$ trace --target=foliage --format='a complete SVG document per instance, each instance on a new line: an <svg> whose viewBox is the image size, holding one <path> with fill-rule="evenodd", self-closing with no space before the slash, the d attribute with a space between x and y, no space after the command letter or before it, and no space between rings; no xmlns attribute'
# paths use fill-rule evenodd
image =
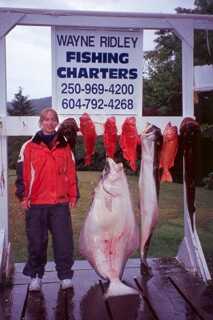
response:
<svg viewBox="0 0 213 320"><path fill-rule="evenodd" d="M180 41L172 31L168 30L162 30L155 33L159 36L155 39L156 46L154 51L147 52L144 57L147 64L147 72L148 78L144 82L144 105L147 109L152 106L159 108L159 115L181 115L180 105L181 107L181 66Z"/></svg>
<svg viewBox="0 0 213 320"><path fill-rule="evenodd" d="M8 138L8 165L10 169L15 169L18 157L21 147L24 143L26 141L31 138L28 136L11 136L9 137Z"/></svg>
<svg viewBox="0 0 213 320"><path fill-rule="evenodd" d="M9 115L14 116L30 116L35 114L35 111L31 104L31 102L28 98L28 96L24 96L22 92L22 88L20 87L19 86L19 91L14 95L14 99L12 100L11 105L8 109L8 111ZM31 137L22 137L18 136L20 137L9 137L8 140L8 162L9 168L13 168L14 169L16 168L16 164L18 157L19 152L21 147L24 142L30 138Z"/></svg>
<svg viewBox="0 0 213 320"><path fill-rule="evenodd" d="M19 91L14 95L14 98L11 103L11 107L8 108L8 111L9 115L14 116L21 116L25 115L26 116L30 116L35 114L35 111L31 104L31 102L28 97L29 96L24 96L22 93L22 89L23 88L19 87Z"/></svg>
<svg viewBox="0 0 213 320"><path fill-rule="evenodd" d="M208 138L213 141L213 125L204 125L206 126L202 126L202 136L206 138Z"/></svg>
<svg viewBox="0 0 213 320"><path fill-rule="evenodd" d="M155 32L158 37L155 39L156 45L155 50L151 52L147 52L144 57L147 65L148 65L146 78L144 82L144 107L145 105L144 115L171 115L181 115L181 107L182 103L181 92L181 42L171 30L163 30ZM213 32L204 30L195 30L194 41L194 65L213 64ZM213 123L213 110L212 106L213 102L213 92L203 92L199 94L199 103L195 108L195 113L197 120L201 123ZM213 14L213 1L205 0L195 0L195 9L176 8L176 13L193 14Z"/></svg>
<svg viewBox="0 0 213 320"><path fill-rule="evenodd" d="M203 180L204 188L211 190L213 190L213 172L210 172L208 175L208 177L205 177Z"/></svg>

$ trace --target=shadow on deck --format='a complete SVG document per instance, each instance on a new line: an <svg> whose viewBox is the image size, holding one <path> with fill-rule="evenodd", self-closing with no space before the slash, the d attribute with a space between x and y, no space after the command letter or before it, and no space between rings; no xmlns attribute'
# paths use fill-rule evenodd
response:
<svg viewBox="0 0 213 320"><path fill-rule="evenodd" d="M208 320L213 319L213 285L207 286L198 278L185 271L175 258L165 258L149 260L153 275L152 277L141 277L140 272L139 259L130 259L127 263L123 277L123 281L138 289L138 295L116 297L105 300L103 294L106 287L106 283L99 279L95 272L86 261L76 261L74 267L73 288L62 291L55 272L53 263L49 262L47 265L41 293L29 293L28 288L29 279L22 275L23 264L16 264L16 268L13 280L13 286L0 289L0 320L18 320L22 319L33 320L55 319L59 320L77 320L81 319L88 320L150 320L154 319L165 320L193 320L204 319Z"/></svg>

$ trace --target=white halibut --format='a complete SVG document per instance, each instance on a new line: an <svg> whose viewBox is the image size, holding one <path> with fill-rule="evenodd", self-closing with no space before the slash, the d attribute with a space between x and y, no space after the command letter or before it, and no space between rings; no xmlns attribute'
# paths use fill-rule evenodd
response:
<svg viewBox="0 0 213 320"><path fill-rule="evenodd" d="M122 163L117 164L110 158L108 158L106 166L103 171L102 176L95 190L94 198L81 231L80 238L80 252L90 263L101 277L110 281L110 285L106 293L106 297L118 295L133 294L137 293L136 290L125 285L120 281L126 262L128 258L138 246L138 231L132 206L127 180L124 171Z"/></svg>

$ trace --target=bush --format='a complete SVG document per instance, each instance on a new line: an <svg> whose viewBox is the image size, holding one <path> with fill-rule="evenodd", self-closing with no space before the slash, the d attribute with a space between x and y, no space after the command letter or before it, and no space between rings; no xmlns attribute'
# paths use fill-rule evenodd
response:
<svg viewBox="0 0 213 320"><path fill-rule="evenodd" d="M28 136L19 136L13 137L15 136L12 136L8 137L8 163L9 169L16 169L16 165L18 158L18 157L21 147L24 143L26 141L31 138Z"/></svg>
<svg viewBox="0 0 213 320"><path fill-rule="evenodd" d="M213 190L213 172L210 172L208 175L208 177L205 177L203 180L204 188L211 190Z"/></svg>

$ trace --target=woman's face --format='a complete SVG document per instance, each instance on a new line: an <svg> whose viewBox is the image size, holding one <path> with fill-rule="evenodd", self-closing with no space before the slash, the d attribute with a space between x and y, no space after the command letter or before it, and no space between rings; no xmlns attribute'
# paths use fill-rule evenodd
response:
<svg viewBox="0 0 213 320"><path fill-rule="evenodd" d="M53 113L50 111L49 111L44 118L40 125L41 125L41 130L42 130L44 134L50 134L54 132L58 124L57 119L55 117L54 113Z"/></svg>

